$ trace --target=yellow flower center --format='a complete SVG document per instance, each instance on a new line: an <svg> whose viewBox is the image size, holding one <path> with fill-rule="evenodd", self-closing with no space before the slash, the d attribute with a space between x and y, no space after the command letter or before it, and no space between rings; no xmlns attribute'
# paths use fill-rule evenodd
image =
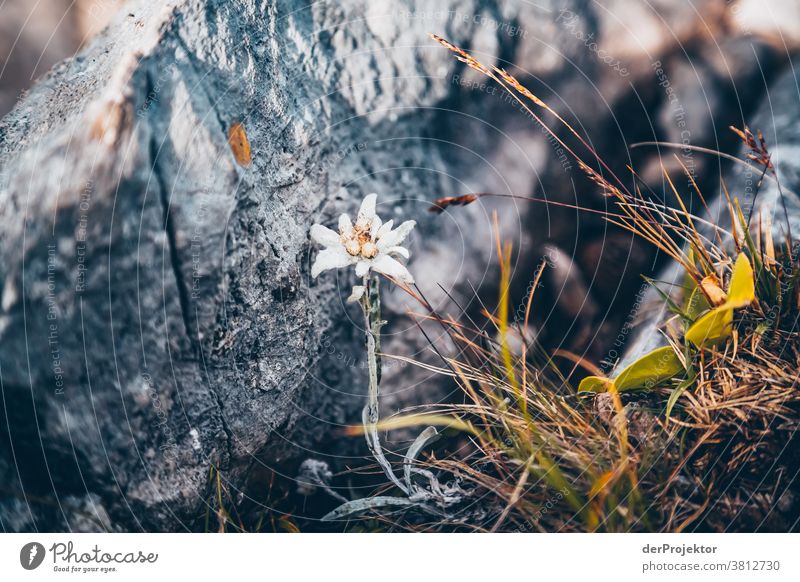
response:
<svg viewBox="0 0 800 582"><path fill-rule="evenodd" d="M378 250L376 244L370 241L365 243L361 246L361 255L365 258L374 258L378 254Z"/></svg>
<svg viewBox="0 0 800 582"><path fill-rule="evenodd" d="M371 232L372 223L365 224L356 224L349 235L345 235L341 230L341 240L347 253L352 256L360 256L364 258L369 259L376 257L378 253L378 247L372 239Z"/></svg>
<svg viewBox="0 0 800 582"><path fill-rule="evenodd" d="M344 246L348 254L352 256L358 256L361 250L361 246L357 240L351 238L346 241Z"/></svg>

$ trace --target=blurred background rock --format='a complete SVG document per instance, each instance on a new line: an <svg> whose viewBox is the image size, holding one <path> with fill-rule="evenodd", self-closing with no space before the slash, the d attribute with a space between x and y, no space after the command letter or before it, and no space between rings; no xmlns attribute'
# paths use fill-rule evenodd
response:
<svg viewBox="0 0 800 582"><path fill-rule="evenodd" d="M75 54L85 42L104 27L112 16L125 4L124 0L6 0L0 4L0 116L5 115L14 105L22 92L60 60Z"/></svg>

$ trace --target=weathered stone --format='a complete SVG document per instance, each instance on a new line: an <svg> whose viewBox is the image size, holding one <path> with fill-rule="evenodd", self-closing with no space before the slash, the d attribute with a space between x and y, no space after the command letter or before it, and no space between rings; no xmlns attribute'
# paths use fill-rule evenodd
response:
<svg viewBox="0 0 800 582"><path fill-rule="evenodd" d="M456 126L464 114L447 109L456 101L484 103L487 96L453 80L467 69L426 36L434 30L463 45L485 47L488 62L514 55L520 38L501 25L509 20L532 30L556 13L548 1L543 8L498 9L494 2L422 2L356 1L344 3L184 0L166 3L133 2L80 55L57 66L0 124L0 328L3 411L0 519L5 530L85 528L98 520L77 520L70 508L97 508L104 526L124 530L197 528L213 492L208 483L209 472L219 470L229 491L258 503L263 492L247 489L254 473L273 469L307 447L314 447L340 426L355 421L366 396L358 313L343 306L353 274L341 272L310 280L309 226L354 209L367 192L380 192L382 216L420 220L411 266L425 294L439 307L446 297L439 285L463 297L481 286L491 249L491 216L477 204L453 220L425 213L431 199L464 187L487 189L495 178L476 172L460 183L452 175L490 157L503 135L489 132L469 151L442 140L430 128L452 124L451 138L471 131ZM390 320L384 350L419 357L425 339L406 337L408 299L388 285L383 302ZM435 397L435 392L416 393L412 379L394 388L391 364L384 374L388 409ZM509 224L518 211L506 205L500 221ZM491 128L500 106L480 121ZM559 54L559 40L550 38L549 50ZM78 500L60 508L58 500Z"/></svg>
<svg viewBox="0 0 800 582"><path fill-rule="evenodd" d="M366 392L361 323L357 309L343 304L354 276L341 270L310 281L309 268L315 254L306 235L312 222L333 223L340 212L352 212L366 193L379 192L382 217L417 219L410 267L427 299L441 312L479 311L473 290L496 297L492 212L496 209L503 237L519 242L518 284L525 290L535 271L538 250L548 239L583 261L590 301L623 294L595 285L592 263L620 262L595 244L575 253L586 233L605 238L607 225L595 216L505 199L489 199L435 218L425 210L436 196L487 191L584 205L591 197L576 166L524 111L426 36L433 31L473 51L488 64L518 65L514 72L598 140L596 147L624 167L628 157L616 112L625 112L623 124L641 138L636 90L605 87L623 79L557 19L568 9L585 27L612 42L619 35L606 13L586 1L501 2L493 1L351 0L347 2L180 0L164 3L133 1L80 55L55 67L0 124L0 376L3 396L0 407L0 527L6 530L61 529L165 530L198 529L216 492L208 477L218 472L236 504L264 504L264 474L310 456L330 464L357 462L358 443L330 438L358 418ZM436 402L442 386L427 372L386 358L382 389L385 415L410 404ZM384 352L417 358L433 357L406 312L420 306L386 283ZM648 86L646 116L667 101L648 68L636 70L636 81ZM621 45L626 58L635 42L629 38ZM611 327L601 307L592 314ZM606 95L609 111L597 112ZM441 329L427 328L435 341Z"/></svg>

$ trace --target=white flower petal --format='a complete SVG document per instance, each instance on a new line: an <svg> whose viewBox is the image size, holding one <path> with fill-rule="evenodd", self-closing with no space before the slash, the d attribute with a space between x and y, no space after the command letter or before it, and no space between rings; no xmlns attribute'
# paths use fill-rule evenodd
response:
<svg viewBox="0 0 800 582"><path fill-rule="evenodd" d="M339 233L346 236L350 236L352 234L353 228L352 222L347 214L342 214L339 218L338 227Z"/></svg>
<svg viewBox="0 0 800 582"><path fill-rule="evenodd" d="M357 285L354 286L350 295L347 300L348 303L354 303L359 301L363 297L365 290L365 286Z"/></svg>
<svg viewBox="0 0 800 582"><path fill-rule="evenodd" d="M410 272L399 262L393 258L385 254L378 256L372 263L371 268L374 270L409 284L413 284L414 280Z"/></svg>
<svg viewBox="0 0 800 582"><path fill-rule="evenodd" d="M337 246L341 244L340 237L338 233L320 224L314 224L311 228L310 233L311 239L317 243L327 247Z"/></svg>
<svg viewBox="0 0 800 582"><path fill-rule="evenodd" d="M390 247L396 246L403 242L408 235L415 226L416 222L412 220L404 222L396 229L385 234L377 241L377 245L380 250L384 250Z"/></svg>
<svg viewBox="0 0 800 582"><path fill-rule="evenodd" d="M375 210L376 206L377 194L372 193L366 196L361 205L357 218L357 224L362 226L368 224L375 218L376 214Z"/></svg>
<svg viewBox="0 0 800 582"><path fill-rule="evenodd" d="M323 249L319 252L311 270L311 275L314 279L322 272L326 270L346 267L352 264L357 259L348 254L342 246Z"/></svg>
<svg viewBox="0 0 800 582"><path fill-rule="evenodd" d="M379 238L391 231L393 224L393 220L390 219L385 223L381 226L377 233L377 238Z"/></svg>
<svg viewBox="0 0 800 582"><path fill-rule="evenodd" d="M376 215L372 221L370 232L370 236L373 241L376 239L378 231L379 231L382 225L382 220Z"/></svg>
<svg viewBox="0 0 800 582"><path fill-rule="evenodd" d="M385 250L386 254L392 255L394 254L399 255L407 259L410 257L410 253L405 247L399 246L394 246Z"/></svg>
<svg viewBox="0 0 800 582"><path fill-rule="evenodd" d="M368 272L370 268L372 261L366 260L360 260L356 265L356 270L355 270L357 277L361 277L365 276Z"/></svg>

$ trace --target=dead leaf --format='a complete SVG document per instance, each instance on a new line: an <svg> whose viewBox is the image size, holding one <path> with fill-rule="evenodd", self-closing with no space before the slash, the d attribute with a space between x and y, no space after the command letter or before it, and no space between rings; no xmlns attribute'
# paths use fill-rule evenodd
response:
<svg viewBox="0 0 800 582"><path fill-rule="evenodd" d="M238 164L244 167L250 166L252 160L250 144L244 126L240 123L236 122L229 128L228 135L228 141L235 158Z"/></svg>

